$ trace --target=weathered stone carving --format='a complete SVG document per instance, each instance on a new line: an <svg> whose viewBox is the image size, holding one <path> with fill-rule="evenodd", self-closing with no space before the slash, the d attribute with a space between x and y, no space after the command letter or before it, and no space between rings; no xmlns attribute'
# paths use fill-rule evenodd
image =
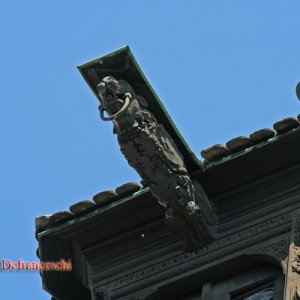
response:
<svg viewBox="0 0 300 300"><path fill-rule="evenodd" d="M292 246L292 250L290 254L291 263L292 271L292 275L294 286L294 298L292 299L296 299L299 300L300 298L300 247L294 246Z"/></svg>
<svg viewBox="0 0 300 300"><path fill-rule="evenodd" d="M180 232L184 240L185 247L189 249L196 248L212 240L215 233L214 230L215 219L209 202L200 184L192 181L188 173L181 154L173 140L162 124L158 123L155 117L147 108L148 104L146 99L141 96L136 94L128 82L124 80L118 80L109 76L104 78L97 87L98 93L102 103L99 107L102 120L109 120L113 121L114 127L114 131L117 135L121 150L128 162L139 174L142 178L144 183L149 186L152 193L161 205L166 208L166 222ZM108 117L104 117L104 111L108 113Z"/></svg>
<svg viewBox="0 0 300 300"><path fill-rule="evenodd" d="M290 246L288 262L288 270L286 288L286 295L285 300L300 300L300 210L296 210L293 215L294 215L292 223L292 229L290 239Z"/></svg>

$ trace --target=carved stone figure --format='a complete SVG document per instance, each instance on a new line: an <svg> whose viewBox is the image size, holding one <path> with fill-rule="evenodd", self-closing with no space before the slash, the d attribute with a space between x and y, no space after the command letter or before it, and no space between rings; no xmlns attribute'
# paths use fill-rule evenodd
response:
<svg viewBox="0 0 300 300"><path fill-rule="evenodd" d="M290 245L288 261L288 270L286 286L286 293L285 300L300 300L300 209L293 211L293 216L291 232L290 239Z"/></svg>
<svg viewBox="0 0 300 300"><path fill-rule="evenodd" d="M151 192L161 205L166 208L166 222L171 225L181 233L184 239L186 248L192 249L200 246L206 243L212 239L214 235L214 225L215 221L210 204L201 186L198 182L193 182L188 173L184 162L183 157L172 138L166 130L163 125L158 123L154 115L147 109L148 105L147 100L137 94L126 80L117 80L110 76L102 79L101 83L98 84L97 89L102 104L99 107L102 120L109 120L113 121L114 127L114 131L117 135L119 144L122 152L130 165L138 172L146 186L149 186ZM106 110L108 117L103 114Z"/></svg>
<svg viewBox="0 0 300 300"><path fill-rule="evenodd" d="M300 299L300 276L299 278L300 272L300 247L298 247L294 245L292 245L292 249L290 258L291 260L292 273L294 278L295 294L295 299Z"/></svg>

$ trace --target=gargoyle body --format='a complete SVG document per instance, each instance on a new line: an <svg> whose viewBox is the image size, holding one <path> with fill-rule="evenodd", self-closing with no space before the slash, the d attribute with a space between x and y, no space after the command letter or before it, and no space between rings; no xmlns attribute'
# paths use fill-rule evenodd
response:
<svg viewBox="0 0 300 300"><path fill-rule="evenodd" d="M128 82L124 80L117 80L110 76L104 78L97 87L98 93L102 103L100 107L101 118L105 120L112 120L114 124L114 131L117 135L119 144L122 152L130 165L138 172L146 186L149 186L151 192L161 205L166 208L166 222L180 232L184 239L185 248L191 249L196 248L210 241L214 235L214 217L208 200L200 184L191 180L184 162L183 157L172 138L166 130L163 125L158 123L154 115L147 109L148 103L142 96L136 94ZM109 117L104 117L104 110L106 111Z"/></svg>

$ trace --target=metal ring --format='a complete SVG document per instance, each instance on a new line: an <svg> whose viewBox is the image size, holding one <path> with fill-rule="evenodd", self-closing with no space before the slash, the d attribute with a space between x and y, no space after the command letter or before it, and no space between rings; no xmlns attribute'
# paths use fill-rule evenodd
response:
<svg viewBox="0 0 300 300"><path fill-rule="evenodd" d="M104 116L104 112L105 110L101 104L100 105L100 116L103 121L111 121L115 119L122 113L126 110L130 103L129 96L126 96L124 104L120 110L118 112L111 116L107 117Z"/></svg>

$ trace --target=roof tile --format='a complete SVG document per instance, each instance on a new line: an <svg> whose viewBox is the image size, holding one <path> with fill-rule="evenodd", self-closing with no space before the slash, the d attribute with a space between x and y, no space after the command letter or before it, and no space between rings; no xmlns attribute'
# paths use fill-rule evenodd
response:
<svg viewBox="0 0 300 300"><path fill-rule="evenodd" d="M235 138L231 140L226 143L226 147L233 153L240 151L251 146L251 141L248 137L242 136Z"/></svg>
<svg viewBox="0 0 300 300"><path fill-rule="evenodd" d="M220 159L226 156L230 155L230 151L223 145L219 144L217 144L213 146L201 151L201 156L208 161L212 161Z"/></svg>
<svg viewBox="0 0 300 300"><path fill-rule="evenodd" d="M74 214L68 211L61 211L54 214L49 217L49 225L58 225L68 221L74 218L75 216Z"/></svg>
<svg viewBox="0 0 300 300"><path fill-rule="evenodd" d="M118 198L118 196L116 192L111 190L107 190L96 194L93 198L94 202L99 205L102 205L108 202L109 201L113 200L117 198Z"/></svg>
<svg viewBox="0 0 300 300"><path fill-rule="evenodd" d="M42 216L39 216L35 218L35 221L36 231L39 232L43 231L45 228L49 226L50 222L49 220L51 215L46 215Z"/></svg>
<svg viewBox="0 0 300 300"><path fill-rule="evenodd" d="M89 200L84 200L70 206L69 211L70 209L70 212L76 215L81 215L90 211L96 208L96 204L93 201Z"/></svg>
<svg viewBox="0 0 300 300"><path fill-rule="evenodd" d="M116 188L116 192L118 196L122 197L126 196L131 195L136 192L140 190L141 189L141 185L137 183L131 182L122 185Z"/></svg>
<svg viewBox="0 0 300 300"><path fill-rule="evenodd" d="M257 144L266 141L275 136L275 131L271 129L263 129L256 131L249 136L252 143L253 144Z"/></svg>
<svg viewBox="0 0 300 300"><path fill-rule="evenodd" d="M281 134L289 131L298 127L299 127L299 123L295 118L291 118L289 117L277 122L273 125L273 127L279 135L280 134Z"/></svg>

